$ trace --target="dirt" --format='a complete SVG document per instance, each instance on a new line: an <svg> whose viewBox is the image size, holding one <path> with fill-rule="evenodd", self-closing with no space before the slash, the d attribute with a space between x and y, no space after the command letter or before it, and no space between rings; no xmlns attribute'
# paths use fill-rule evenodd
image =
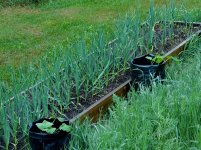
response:
<svg viewBox="0 0 201 150"><path fill-rule="evenodd" d="M82 98L79 100L79 104L77 106L74 101L71 102L69 106L69 108L65 113L66 117L69 119L71 119L81 112L86 109L93 104L99 100L107 94L113 90L117 87L119 86L130 78L130 74L129 71L125 71L127 72L123 72L117 77L112 81L110 82L108 86L104 87L102 91L97 94L93 96L91 95L93 94L89 93L90 96L86 99ZM84 97L84 94L83 91L80 97Z"/></svg>
<svg viewBox="0 0 201 150"><path fill-rule="evenodd" d="M58 14L58 17L62 17L60 16L67 18L71 18L75 17L75 16L80 14L83 10L82 9L77 7L77 9L75 6L74 8L70 8L66 9L65 7L65 9L61 9L57 10L57 9L53 11L57 16ZM45 12L48 13L49 13L49 11Z"/></svg>
<svg viewBox="0 0 201 150"><path fill-rule="evenodd" d="M3 9L0 11L2 15L6 15L4 14L9 15L11 15L16 14L14 15L25 14L38 14L41 12L39 10L33 9L26 7L17 6L15 7L10 7Z"/></svg>

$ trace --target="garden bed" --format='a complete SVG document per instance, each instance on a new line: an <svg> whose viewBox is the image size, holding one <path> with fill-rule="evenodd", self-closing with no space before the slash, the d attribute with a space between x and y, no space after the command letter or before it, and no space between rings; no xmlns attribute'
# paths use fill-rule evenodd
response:
<svg viewBox="0 0 201 150"><path fill-rule="evenodd" d="M201 56L201 39L197 39L199 40L188 46L190 47L181 55L183 61L176 65L174 63L169 66L167 70L168 76L164 85L153 86L151 91L143 89L141 95L134 92L129 92L128 99L114 97L115 105L110 108L110 113L103 119L94 124L89 124L88 122L84 122L79 129L77 125L74 134L76 135L71 144L74 149L81 147L85 149L144 149L192 149L190 148L200 149L200 131L197 126L200 124L200 114L201 110L200 91L201 74L200 70L201 66L200 60ZM124 99L124 102L119 101Z"/></svg>
<svg viewBox="0 0 201 150"><path fill-rule="evenodd" d="M201 34L201 24L199 23L195 23L173 22L172 25L173 25L172 32L169 28L167 28L166 32L167 34L165 35L170 35L170 31L171 33L171 40L169 36L165 37L165 43L159 42L162 41L157 39L162 39L163 34L164 22L157 22L155 25L154 30L155 30L153 38L154 39L153 49L150 51L143 51L139 45L138 50L136 56L140 55L145 54L148 52L152 52L154 54L158 54L162 55L167 58L169 56L174 56L178 54L183 50L186 45L194 36L194 35ZM71 92L71 99L72 99L69 105L67 110L63 111L68 120L69 119L75 120L75 118L78 118L77 115L80 116L79 112L80 113L84 111L85 112L87 108L99 101L103 99L101 98L108 97L105 95L112 95L116 93L115 91L120 87L124 88L125 87L121 85L129 86L128 85L124 83L129 83L130 78L129 74L130 72L131 71L127 70L119 73L119 75L116 75L115 78L110 81L109 82L102 90L97 93L89 93L87 98L85 97L84 88L83 86L80 94L79 100L77 100L77 98L75 94L75 88L72 88L70 94ZM54 77L50 77L50 78L38 83L27 90L20 93L24 95L28 96L31 101L32 98L31 93L30 91L38 88L45 85L45 81L51 78L54 82ZM144 30L144 29L147 25L141 27L144 31L145 38L144 39L146 44L147 43L146 39L148 38L146 33L148 33L148 31ZM112 46L115 47L115 42L119 41L117 39L110 42L109 42L108 46ZM65 70L64 68L60 73L61 77L64 72L65 74ZM127 93L121 93L120 95L124 96ZM14 98L14 97L10 99L11 100L15 99ZM97 108L101 110L101 107ZM140 54L139 52L144 52ZM166 27L169 27L168 24ZM61 92L65 92L67 91L63 91Z"/></svg>
<svg viewBox="0 0 201 150"><path fill-rule="evenodd" d="M70 89L71 101L68 107L61 106L64 112L62 112L71 123L78 119L82 122L86 117L90 117L94 122L97 121L101 113L107 111L108 107L112 104L112 94L116 94L119 96L125 96L130 88L130 82L131 82L129 73L129 69L126 69L113 76L112 80L109 80L108 83L103 86L101 90L99 88L98 92L89 92L86 98L84 91L85 91L84 87L81 87L79 99L76 95L76 89L74 88ZM192 23L174 22L172 28L171 35L169 29L166 30L166 37L161 37L165 35L163 31L164 24L163 22L159 22L155 24L153 40L154 41L153 46L151 50L148 48L147 41L148 36L146 30L142 27L145 37L143 42L145 43L144 47L138 46L138 50L136 52L135 56L146 54L147 52L151 52L154 54L160 54L166 59L168 59L168 56L174 56L180 54L181 52L192 38L196 35L201 34L201 24L197 23ZM36 85L20 93L20 95L26 96L29 100L33 99L30 91L35 91L33 90L39 89L43 86L47 86L44 79L44 81L40 82ZM110 48L111 45L115 51L115 42L118 42L118 39L108 44ZM53 105L60 108L59 104L54 102ZM65 69L60 72L60 76L65 73ZM49 103L53 101L52 97L48 99ZM54 81L54 76L47 79ZM8 101L14 101L15 97L13 97ZM164 39L162 42L156 39ZM0 145L2 145L3 141L0 141ZM60 93L68 91L63 90ZM48 94L51 95L51 90ZM146 51L143 50L145 47ZM169 25L165 25L166 27ZM51 105L49 108L50 109Z"/></svg>
<svg viewBox="0 0 201 150"><path fill-rule="evenodd" d="M201 33L201 24L197 23L174 22L174 25L178 28L174 29L174 33L173 40L168 39L164 46L160 44L162 43L156 43L155 47L153 49L153 53L155 54L160 53L158 54L163 54L163 58L168 59L168 56L175 56L179 54L183 51L185 46L187 46L188 42L196 35L200 35ZM119 77L121 80L118 79L118 76L116 80L119 81L116 85L112 83L111 86L105 88L105 91L104 89L106 95L103 97L92 97L92 100L90 100L90 105L87 106L91 106L86 109L87 110L81 110L83 111L72 119L71 118L71 122L75 121L77 119L81 119L79 120L83 121L84 117L89 117L94 121L98 121L97 116L98 116L107 109L112 102L112 94L116 94L120 96L125 96L129 90L131 81L129 77L129 75L124 76L122 73ZM162 32L159 27L160 23L160 22L156 24L155 29L155 37L160 38L161 38ZM115 44L116 40L110 43L113 47ZM188 28L188 33L185 33L181 31L187 30ZM160 49L164 49L164 51L159 51L159 46L161 48ZM67 112L67 117L71 114ZM96 98L102 98L99 100ZM176 38L179 37L181 38Z"/></svg>
<svg viewBox="0 0 201 150"><path fill-rule="evenodd" d="M190 24L182 22L174 22L168 27L168 22L167 23L161 22L157 23L156 23L154 28L155 30L155 36L156 34L154 49L154 53L158 53L161 54L161 49L163 54L169 52L171 48L172 49L176 47L181 43L184 42L186 43L186 40L193 34L201 30L201 24L196 23ZM164 34L164 26L166 26L167 27L166 34ZM162 36L166 35L166 37L165 38ZM160 41L161 41L162 38L162 42L157 42Z"/></svg>

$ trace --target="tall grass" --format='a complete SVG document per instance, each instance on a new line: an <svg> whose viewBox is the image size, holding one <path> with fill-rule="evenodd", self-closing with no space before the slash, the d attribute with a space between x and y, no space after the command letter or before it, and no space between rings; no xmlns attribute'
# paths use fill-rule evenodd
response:
<svg viewBox="0 0 201 150"><path fill-rule="evenodd" d="M96 124L90 125L87 122L78 129L75 125L73 140L71 142L71 149L169 149L201 149L201 124L200 120L201 110L201 91L200 87L201 77L201 45L199 40L190 47L184 57L186 62L184 62L170 66L167 71L168 77L164 85L158 84L159 85L154 84L151 91L145 88L141 90L141 94L133 92L129 93L128 100L123 101L114 95L115 106L110 109L110 115L104 120L100 121Z"/></svg>

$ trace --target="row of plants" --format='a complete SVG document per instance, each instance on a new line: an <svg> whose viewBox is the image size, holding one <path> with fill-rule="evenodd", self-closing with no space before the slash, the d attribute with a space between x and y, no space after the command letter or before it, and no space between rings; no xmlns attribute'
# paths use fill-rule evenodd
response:
<svg viewBox="0 0 201 150"><path fill-rule="evenodd" d="M98 123L92 124L86 120L82 125L78 123L74 125L72 133L72 139L70 143L70 149L149 149L201 149L201 124L200 120L201 106L201 91L200 87L201 77L201 40L196 39L189 47L182 56L178 63L174 63L167 68L167 76L163 84L157 83L152 83L152 89L142 86L140 92L130 92L127 99L120 98L116 96L113 97L115 104L109 111L110 114L101 119Z"/></svg>
<svg viewBox="0 0 201 150"><path fill-rule="evenodd" d="M23 76L21 77L28 79L27 83L32 83L37 78L45 80L21 94L17 94L27 82L16 83L12 90L7 91L2 82L0 87L1 101L0 109L1 113L0 129L1 137L0 144L2 148L8 149L13 147L14 149L26 147L27 143L28 130L27 125L37 119L44 117L63 117L67 119L70 119L90 105L110 90L114 88L129 78L128 63L130 60L137 56L151 52L157 53L157 48L159 44L163 45L163 41L158 41L160 34L156 34L154 27L157 20L163 20L165 17L170 23L164 20L164 23L158 25L166 28L162 31L159 32L163 34L168 29L168 35L172 36L179 32L171 30L172 25L174 28L174 20L176 15L180 11L176 11L173 6L166 8L166 17L159 15L160 11L154 9L153 4L149 11L148 19L145 23L141 23L139 14L135 14L135 17L128 17L126 20L119 22L115 36L116 40L112 43L108 45L102 32L98 32L91 41L90 45L87 45L84 39L71 45L67 48L61 51L65 51L65 54L62 52L61 55L55 52L54 64L48 64L48 60L42 60L37 73L31 74L29 79ZM185 32L185 36L180 41L184 39L193 32L199 30L187 25L182 26L182 28ZM14 98L9 99L10 97L10 93L14 95ZM145 33L141 34L145 29L147 29ZM121 75L122 80L118 80ZM160 55L164 52L160 51ZM15 79L14 74L12 79Z"/></svg>

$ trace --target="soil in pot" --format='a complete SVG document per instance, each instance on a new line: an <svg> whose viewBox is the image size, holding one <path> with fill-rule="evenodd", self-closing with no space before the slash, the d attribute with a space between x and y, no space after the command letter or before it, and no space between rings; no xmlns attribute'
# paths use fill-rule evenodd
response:
<svg viewBox="0 0 201 150"><path fill-rule="evenodd" d="M42 118L37 121L33 122L30 128L29 133L29 141L32 148L32 150L54 150L67 149L71 136L69 132L67 132L60 130L52 134L47 133L42 131L38 128L36 124L38 123L42 123L45 120L49 122L53 122L53 127L57 129L64 123L68 125L69 125L69 121L62 121L62 122L57 119L50 119Z"/></svg>
<svg viewBox="0 0 201 150"><path fill-rule="evenodd" d="M161 63L157 63L152 61L146 58L149 57L154 58L155 56L156 55L149 54L141 57L135 58L131 63L131 73L132 85L134 86L135 90L139 90L139 86L141 85L146 86L150 86L152 81L160 81L165 78L165 63L163 60Z"/></svg>

